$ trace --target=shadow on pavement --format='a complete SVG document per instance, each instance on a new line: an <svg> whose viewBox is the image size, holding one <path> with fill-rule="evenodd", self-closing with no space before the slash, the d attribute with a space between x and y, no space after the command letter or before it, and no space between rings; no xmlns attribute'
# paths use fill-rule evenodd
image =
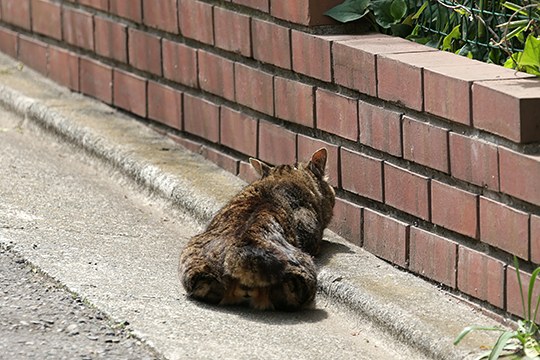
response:
<svg viewBox="0 0 540 360"><path fill-rule="evenodd" d="M214 311L233 316L245 318L245 320L273 325L293 325L301 323L313 323L321 321L328 318L328 312L323 309L314 308L315 305L310 305L302 310L293 312L275 311L264 311L252 309L244 306L220 306L208 304L192 299L187 298L187 300L196 306L205 310Z"/></svg>

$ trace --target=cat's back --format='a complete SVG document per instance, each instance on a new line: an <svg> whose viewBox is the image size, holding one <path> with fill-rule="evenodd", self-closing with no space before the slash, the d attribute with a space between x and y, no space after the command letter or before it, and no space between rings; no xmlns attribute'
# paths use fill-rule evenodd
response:
<svg viewBox="0 0 540 360"><path fill-rule="evenodd" d="M258 229L267 227L277 222L283 225L290 210L288 206L276 196L276 183L265 178L256 181L245 188L238 194L224 207L219 211L208 226L207 231L235 235L237 238L246 233L252 233Z"/></svg>

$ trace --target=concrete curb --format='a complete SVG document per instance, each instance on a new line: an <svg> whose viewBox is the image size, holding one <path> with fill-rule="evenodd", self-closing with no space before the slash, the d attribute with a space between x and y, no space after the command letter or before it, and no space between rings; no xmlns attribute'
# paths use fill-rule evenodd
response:
<svg viewBox="0 0 540 360"><path fill-rule="evenodd" d="M0 104L14 111L108 162L141 184L160 194L204 223L235 193L245 185L242 181L201 158L181 148L142 124L127 117L96 101L71 93L29 71L25 70L16 74L5 74L0 77ZM360 321L368 319L394 335L404 343L419 350L434 359L463 359L478 351L481 346L492 345L495 341L494 334L475 334L457 348L451 342L463 327L472 324L495 325L495 322L415 276L400 271L329 232L327 237L331 254L318 259L321 268L318 279L321 293L342 304ZM13 61L0 55L0 67L13 67Z"/></svg>

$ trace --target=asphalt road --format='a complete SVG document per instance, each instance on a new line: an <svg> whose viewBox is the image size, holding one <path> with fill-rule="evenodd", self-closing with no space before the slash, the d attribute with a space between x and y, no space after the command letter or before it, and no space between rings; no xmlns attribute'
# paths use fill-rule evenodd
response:
<svg viewBox="0 0 540 360"><path fill-rule="evenodd" d="M0 339L0 358L5 359L150 359L160 358L158 354L130 335L125 329L126 323L115 323L109 320L104 313L86 304L77 296L69 292L57 282L42 273L4 245L0 245Z"/></svg>
<svg viewBox="0 0 540 360"><path fill-rule="evenodd" d="M239 308L219 308L203 305L186 298L177 278L178 255L183 244L201 229L200 224L118 173L111 167L48 134L0 108L0 227L1 264L0 354L11 354L8 358L111 358L142 359L160 356L171 359L358 359L423 359L421 355L402 345L367 321L358 321L324 297L318 296L315 307L295 313L262 312Z"/></svg>

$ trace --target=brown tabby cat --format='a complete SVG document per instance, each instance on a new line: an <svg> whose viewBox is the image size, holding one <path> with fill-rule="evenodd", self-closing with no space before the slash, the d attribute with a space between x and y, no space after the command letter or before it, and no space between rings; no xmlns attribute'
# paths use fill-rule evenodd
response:
<svg viewBox="0 0 540 360"><path fill-rule="evenodd" d="M250 163L262 177L245 188L217 213L204 232L192 238L181 253L179 270L183 285L189 296L202 301L223 305L232 304L245 304L257 309L295 310L314 299L316 289L316 271L311 256L318 253L324 229L330 222L335 199L334 191L325 178L327 152L324 148L315 152L307 164L270 166L256 159L250 159Z"/></svg>

